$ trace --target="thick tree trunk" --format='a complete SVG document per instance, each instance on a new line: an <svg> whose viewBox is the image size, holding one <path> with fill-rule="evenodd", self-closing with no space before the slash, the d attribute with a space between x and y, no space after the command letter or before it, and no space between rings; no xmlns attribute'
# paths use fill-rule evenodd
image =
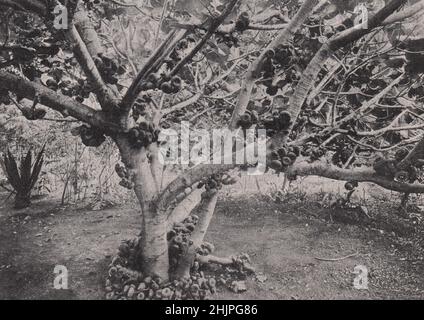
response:
<svg viewBox="0 0 424 320"><path fill-rule="evenodd" d="M134 191L140 204L142 214L141 235L141 240L139 246L139 253L141 270L145 275L158 276L164 281L169 280L169 262L167 236L167 216L157 209L156 202L158 193L151 170L148 157L145 149L137 150L131 148L125 138L118 138L117 143L124 163L134 184Z"/></svg>
<svg viewBox="0 0 424 320"><path fill-rule="evenodd" d="M139 201L143 212L143 220L141 234L141 239L139 247L141 260L140 263L144 275L159 276L162 280L167 281L169 278L169 264L167 234L167 224L166 217L159 215L148 203Z"/></svg>

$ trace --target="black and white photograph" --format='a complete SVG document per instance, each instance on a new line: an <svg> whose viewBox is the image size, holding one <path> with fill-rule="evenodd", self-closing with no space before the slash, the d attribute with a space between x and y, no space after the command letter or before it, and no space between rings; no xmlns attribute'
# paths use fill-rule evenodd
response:
<svg viewBox="0 0 424 320"><path fill-rule="evenodd" d="M373 300L424 300L424 0L0 0L0 300L129 300L152 307L154 319L181 318L266 317L260 301Z"/></svg>

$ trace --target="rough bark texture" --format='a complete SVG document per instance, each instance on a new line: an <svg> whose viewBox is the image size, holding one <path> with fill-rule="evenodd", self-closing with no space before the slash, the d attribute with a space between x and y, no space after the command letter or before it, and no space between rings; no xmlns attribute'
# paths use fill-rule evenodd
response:
<svg viewBox="0 0 424 320"><path fill-rule="evenodd" d="M144 274L160 276L164 281L169 280L169 264L167 234L169 226L188 215L199 200L200 190L193 191L191 195L180 203L176 203L176 208L172 211L171 204L175 205L176 196L203 178L235 168L238 165L199 165L188 170L172 182L162 191L159 184L159 176L154 157L149 156L149 152L157 153L155 147L136 149L130 148L127 135L121 133L129 130L129 115L132 104L142 90L142 82L149 73L156 71L180 40L190 32L186 30L172 31L164 42L153 54L143 67L122 100L114 88L106 84L97 67L95 61L102 50L98 35L82 5L81 4L75 14L72 26L67 35L71 41L75 55L81 67L95 88L95 93L104 111L98 111L45 87L37 82L32 82L0 70L0 89L4 89L17 93L21 96L33 100L37 98L40 104L101 129L115 140L134 185L134 191L140 204L142 217L139 252L141 258L140 266ZM393 0L369 20L369 29L351 29L341 33L322 46L308 66L290 102L291 117L296 118L322 66L332 53L342 47L360 38L382 23L391 23L386 19L407 0ZM330 166L320 163L309 164L299 163L289 169L289 174L298 175L317 175L338 180L369 181L391 190L411 193L424 192L424 185L395 182L379 176L370 168L349 170ZM215 209L217 194L203 198L198 210L199 220L191 237L192 244L188 247L177 269L176 277L188 276L196 254L196 248L201 245ZM266 53L266 48L248 70L230 125L231 130L236 129L238 119L246 110L257 78L261 71ZM269 45L268 50L288 41L313 10L319 0L305 0L301 8L293 18ZM176 74L188 63L220 26L238 0L230 0L222 15L207 21L208 28L206 35L195 48L171 73ZM6 6L14 9L33 12L44 18L49 15L44 1L19 0L21 1L0 0L0 6ZM424 148L424 139L414 149L401 165L406 167L422 156ZM29 202L29 195L18 194L16 198L16 205L24 205ZM234 261L210 256L201 259L229 264ZM119 116L115 113L119 105ZM407 15L413 14L410 10Z"/></svg>
<svg viewBox="0 0 424 320"><path fill-rule="evenodd" d="M191 243L187 248L179 262L178 266L175 273L175 278L181 278L186 277L190 275L190 269L193 263L196 256L196 249L199 248L203 241L211 220L213 216L218 196L217 192L216 194L210 195L202 199L202 201L197 212L199 219L195 229L190 237Z"/></svg>
<svg viewBox="0 0 424 320"><path fill-rule="evenodd" d="M157 210L156 201L156 196L158 192L150 167L149 160L145 149L132 149L124 137L118 137L116 141L121 153L122 159L130 173L134 184L134 191L140 204L142 211L142 218L143 220L141 234L141 242L139 247L141 259L140 263L143 273L151 275L156 275L162 278L162 280L168 280L169 276L169 264L167 236L167 217Z"/></svg>
<svg viewBox="0 0 424 320"><path fill-rule="evenodd" d="M180 222L184 220L200 202L201 200L201 193L204 191L201 189L196 189L175 207L175 208L171 213L168 218L168 229L171 229L174 223Z"/></svg>
<svg viewBox="0 0 424 320"><path fill-rule="evenodd" d="M418 193L424 193L424 184L401 183L378 175L373 169L365 167L353 169L343 169L326 163L318 162L313 163L299 162L292 166L287 173L292 176L318 176L336 180L345 181L370 182L374 183L386 189L399 192Z"/></svg>
<svg viewBox="0 0 424 320"><path fill-rule="evenodd" d="M76 101L69 97L63 95L44 86L39 83L26 80L18 76L0 70L0 88L16 93L25 98L32 100L37 96L40 103L65 115L68 115L97 127L103 128L107 131L115 131L119 129L116 125L106 120L104 114Z"/></svg>

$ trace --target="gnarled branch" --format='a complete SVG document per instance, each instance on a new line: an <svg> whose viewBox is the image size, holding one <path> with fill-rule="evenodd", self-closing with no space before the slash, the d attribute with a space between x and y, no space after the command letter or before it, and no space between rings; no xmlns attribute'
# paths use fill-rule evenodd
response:
<svg viewBox="0 0 424 320"><path fill-rule="evenodd" d="M295 176L319 176L335 180L346 181L369 182L374 183L386 189L399 192L418 193L424 193L424 184L401 183L379 175L372 169L367 167L356 168L354 169L343 169L327 163L321 162L308 163L303 161L294 164L287 172L287 174Z"/></svg>
<svg viewBox="0 0 424 320"><path fill-rule="evenodd" d="M119 130L116 124L108 121L107 120L102 112L93 109L70 98L48 88L36 82L32 82L7 72L0 70L0 88L16 93L23 97L33 100L37 96L40 103L50 108L63 114L67 114L81 121L102 129L108 132L115 132Z"/></svg>

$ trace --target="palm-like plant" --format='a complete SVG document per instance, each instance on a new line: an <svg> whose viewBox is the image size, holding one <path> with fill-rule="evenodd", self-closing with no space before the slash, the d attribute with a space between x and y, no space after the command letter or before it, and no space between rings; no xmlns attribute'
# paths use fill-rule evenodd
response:
<svg viewBox="0 0 424 320"><path fill-rule="evenodd" d="M45 148L45 144L36 157L34 164L32 164L32 150L30 149L27 153L25 158L21 162L19 168L14 156L9 149L7 151L4 156L0 161L10 184L16 192L14 209L22 209L30 206L31 191L38 179L43 163L43 156Z"/></svg>

